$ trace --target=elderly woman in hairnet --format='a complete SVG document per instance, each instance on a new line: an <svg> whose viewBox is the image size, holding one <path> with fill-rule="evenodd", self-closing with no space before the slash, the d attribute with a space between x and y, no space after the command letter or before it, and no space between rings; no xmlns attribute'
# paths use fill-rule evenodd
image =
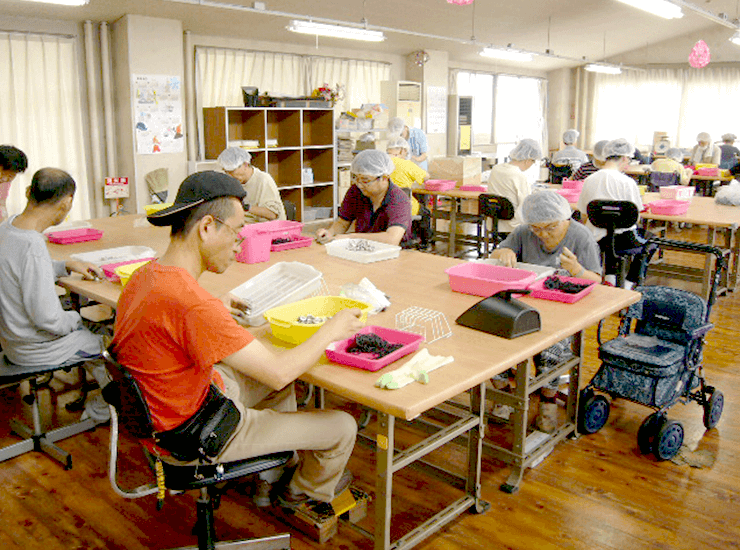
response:
<svg viewBox="0 0 740 550"><path fill-rule="evenodd" d="M526 177L525 172L535 164L542 156L541 149L538 143L532 139L523 139L515 145L509 154L510 162L494 165L491 170L487 184L489 193L505 197L509 200L517 211L513 219L508 221L498 220L498 232L510 233L514 228L522 223L518 210L525 198L532 192L532 188Z"/></svg>
<svg viewBox="0 0 740 550"><path fill-rule="evenodd" d="M411 239L411 210L409 197L391 181L390 175L396 168L387 153L372 149L359 152L352 162L350 170L353 184L348 191L339 209L338 217L328 229L319 229L316 234L316 240L323 244L337 238L361 238L396 245ZM355 232L347 233L354 221Z"/></svg>
<svg viewBox="0 0 740 550"><path fill-rule="evenodd" d="M418 128L409 128L405 123L403 119L399 117L394 117L389 120L387 130L390 135L394 136L399 136L407 140L409 146L410 160L426 171L428 168L428 160L427 156L428 150L428 145L426 136L422 130Z"/></svg>
<svg viewBox="0 0 740 550"><path fill-rule="evenodd" d="M740 157L740 150L734 146L734 143L737 138L737 136L731 133L727 133L722 136L723 143L719 146L721 152L721 158L719 166L722 169L727 169L735 165L738 161L738 157Z"/></svg>
<svg viewBox="0 0 740 550"><path fill-rule="evenodd" d="M608 142L610 140L600 140L594 144L593 151L593 159L581 165L576 172L569 179L581 181L590 175L596 172L603 167L603 163L605 159L603 156L603 151L604 147Z"/></svg>
<svg viewBox="0 0 740 550"><path fill-rule="evenodd" d="M581 134L575 129L569 129L563 133L562 139L564 146L561 150L553 154L550 162L555 165L570 165L575 170L588 161L588 157L586 153L576 148L575 144Z"/></svg>
<svg viewBox="0 0 740 550"><path fill-rule="evenodd" d="M710 164L719 165L721 158L721 150L719 147L712 143L711 137L707 132L698 133L697 140L698 144L693 147L689 160L689 164L694 166L697 164Z"/></svg>
<svg viewBox="0 0 740 550"><path fill-rule="evenodd" d="M684 167L682 163L683 159L683 151L678 148L669 148L666 152L664 158L657 158L650 166L652 172L675 173L679 175L679 183L682 185L689 185L693 171L689 168Z"/></svg>
<svg viewBox="0 0 740 550"><path fill-rule="evenodd" d="M525 225L519 225L499 246L491 255L507 267L516 267L517 261L557 268L567 271L570 276L600 281L601 277L600 254L598 246L591 232L581 224L570 219L572 212L566 199L552 190L537 191L525 198L521 208L521 215Z"/></svg>
<svg viewBox="0 0 740 550"><path fill-rule="evenodd" d="M590 202L601 199L633 202L640 212L643 206L637 183L633 179L623 173L631 161L635 147L625 139L620 138L609 142L604 148L603 155L606 159L602 169L586 178L577 205L584 219L587 215L587 207ZM641 280L641 262L646 251L647 240L638 230L637 225L628 228L616 230L614 247L617 252L636 251L640 252L631 252L632 260L626 279L628 289ZM605 229L595 227L589 220L586 224L602 250L607 250L609 246ZM614 283L617 264L603 266L607 281Z"/></svg>

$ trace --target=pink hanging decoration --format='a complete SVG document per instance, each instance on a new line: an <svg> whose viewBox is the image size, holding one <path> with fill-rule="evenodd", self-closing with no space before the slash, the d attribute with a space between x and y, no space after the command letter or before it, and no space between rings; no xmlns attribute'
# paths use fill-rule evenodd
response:
<svg viewBox="0 0 740 550"><path fill-rule="evenodd" d="M467 5L471 4L475 1L473 0L447 0L447 2L451 4L462 5Z"/></svg>
<svg viewBox="0 0 740 550"><path fill-rule="evenodd" d="M702 68L709 64L711 57L710 51L708 45L703 40L699 40L693 47L689 56L689 64L695 68Z"/></svg>

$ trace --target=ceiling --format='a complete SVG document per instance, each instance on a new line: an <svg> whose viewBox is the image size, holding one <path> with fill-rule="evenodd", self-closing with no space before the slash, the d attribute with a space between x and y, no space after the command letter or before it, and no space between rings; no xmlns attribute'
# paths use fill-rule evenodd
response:
<svg viewBox="0 0 740 550"><path fill-rule="evenodd" d="M3 15L69 21L115 21L126 13L181 20L184 28L198 35L208 35L287 43L313 49L317 43L314 37L295 34L285 29L290 14L358 24L365 17L370 28L385 27L387 39L381 43L364 43L319 37L322 46L404 55L421 49L447 51L452 64L472 63L505 66L506 62L486 60L476 54L485 45L505 46L510 43L516 48L543 53L548 49L558 57L539 56L526 65L528 69L543 71L579 65L583 60L596 61L710 28L721 29L720 25L684 7L684 18L676 20L665 20L612 0L475 0L474 5L462 6L450 4L445 0L350 0L315 2L300 0L264 0L266 12L254 12L252 0L91 0L87 6L76 8L9 0L0 0L0 11ZM692 0L692 4L716 15L724 12L731 21L740 16L738 0ZM272 12L281 12L287 16L276 15Z"/></svg>

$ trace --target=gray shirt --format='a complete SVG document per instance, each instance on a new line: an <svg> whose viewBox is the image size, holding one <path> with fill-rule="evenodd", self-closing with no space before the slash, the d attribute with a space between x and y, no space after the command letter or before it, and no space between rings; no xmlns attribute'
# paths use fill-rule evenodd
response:
<svg viewBox="0 0 740 550"><path fill-rule="evenodd" d="M530 229L528 225L518 226L498 247L508 248L514 251L518 261L539 265L560 268L559 258L565 246L574 253L582 267L590 271L600 274L601 270L599 248L590 231L580 223L571 220L566 234L559 244L551 251L546 250L542 242Z"/></svg>
<svg viewBox="0 0 740 550"><path fill-rule="evenodd" d="M12 223L16 215L0 224L0 342L8 359L14 363L31 366L62 363L71 357L79 350L87 348L93 335L83 327L80 315L76 311L64 311L55 289L55 280L59 277L68 275L64 262L52 260L48 252L44 236L37 231L15 228Z"/></svg>

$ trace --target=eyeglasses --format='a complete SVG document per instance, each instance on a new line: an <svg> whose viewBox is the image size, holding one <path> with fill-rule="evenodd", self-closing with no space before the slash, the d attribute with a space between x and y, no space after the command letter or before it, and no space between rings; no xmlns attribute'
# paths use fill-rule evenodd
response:
<svg viewBox="0 0 740 550"><path fill-rule="evenodd" d="M363 180L359 179L359 177L353 174L352 179L353 183L359 187L368 187L373 183L378 180L382 176L379 176L369 180Z"/></svg>
<svg viewBox="0 0 740 550"><path fill-rule="evenodd" d="M234 228L218 217L212 217L216 222L220 223L232 231L235 236L235 243L238 247L242 244L246 237L241 237L238 231Z"/></svg>
<svg viewBox="0 0 740 550"><path fill-rule="evenodd" d="M560 226L562 222L552 222L552 223L541 225L530 225L530 229L535 233L546 233L550 234L556 231Z"/></svg>

